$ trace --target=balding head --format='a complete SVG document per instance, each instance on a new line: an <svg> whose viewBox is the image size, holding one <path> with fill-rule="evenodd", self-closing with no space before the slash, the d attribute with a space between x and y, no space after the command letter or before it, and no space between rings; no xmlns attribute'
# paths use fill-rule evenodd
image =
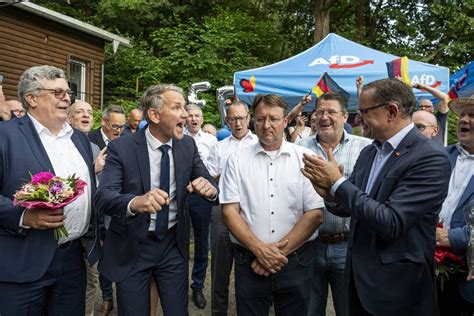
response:
<svg viewBox="0 0 474 316"><path fill-rule="evenodd" d="M11 112L18 118L19 118L23 117L26 113L26 112L22 105L20 101L14 100L9 100L5 102L8 106Z"/></svg>
<svg viewBox="0 0 474 316"><path fill-rule="evenodd" d="M128 123L130 128L133 134L138 128L139 124L143 117L143 114L141 110L139 109L132 109L130 112L128 119Z"/></svg>
<svg viewBox="0 0 474 316"><path fill-rule="evenodd" d="M421 110L414 112L412 117L412 121L419 130L421 134L428 138L433 139L439 133L439 129L436 117L432 113L425 110Z"/></svg>
<svg viewBox="0 0 474 316"><path fill-rule="evenodd" d="M92 106L88 103L84 101L77 101L71 105L68 111L68 121L72 127L79 129L82 132L87 134L92 128L93 124L93 111Z"/></svg>

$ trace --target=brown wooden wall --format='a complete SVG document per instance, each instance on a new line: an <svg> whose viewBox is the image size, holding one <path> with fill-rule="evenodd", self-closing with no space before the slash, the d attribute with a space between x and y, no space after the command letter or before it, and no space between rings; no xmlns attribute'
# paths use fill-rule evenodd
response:
<svg viewBox="0 0 474 316"><path fill-rule="evenodd" d="M86 100L98 109L101 105L101 69L104 62L104 40L81 32L74 29L14 7L14 6L0 8L0 74L4 75L3 88L6 99L18 99L17 92L17 85L22 72L32 66L48 64L63 69L69 79L69 62L70 58L78 59L86 62L87 67L86 76Z"/></svg>

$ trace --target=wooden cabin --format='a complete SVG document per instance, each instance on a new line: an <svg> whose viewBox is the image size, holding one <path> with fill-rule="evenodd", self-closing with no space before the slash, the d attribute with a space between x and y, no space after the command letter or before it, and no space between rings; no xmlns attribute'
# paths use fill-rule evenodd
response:
<svg viewBox="0 0 474 316"><path fill-rule="evenodd" d="M18 2L7 5L3 4L0 8L0 73L3 77L3 91L7 100L12 99L18 99L17 92L17 85L21 75L25 70L33 66L47 64L63 69L70 83L71 89L76 91L77 95L76 100L87 101L96 108L101 108L103 104L103 89L105 46L106 42L111 42L114 53L120 45L130 47L129 40L78 20L29 2Z"/></svg>

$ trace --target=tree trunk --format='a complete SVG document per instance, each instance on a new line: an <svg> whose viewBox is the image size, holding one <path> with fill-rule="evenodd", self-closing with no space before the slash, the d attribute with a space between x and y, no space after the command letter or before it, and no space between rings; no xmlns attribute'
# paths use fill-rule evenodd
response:
<svg viewBox="0 0 474 316"><path fill-rule="evenodd" d="M337 0L315 0L314 13L315 28L314 33L314 43L318 43L320 41L329 34L330 30L330 14L329 10L331 7Z"/></svg>

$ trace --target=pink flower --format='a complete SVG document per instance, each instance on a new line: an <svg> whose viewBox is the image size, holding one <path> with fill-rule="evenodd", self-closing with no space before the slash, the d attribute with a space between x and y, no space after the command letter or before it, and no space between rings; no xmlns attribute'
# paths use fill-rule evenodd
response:
<svg viewBox="0 0 474 316"><path fill-rule="evenodd" d="M33 175L32 176L31 183L34 184L46 184L50 181L49 180L56 176L50 172L40 172Z"/></svg>

